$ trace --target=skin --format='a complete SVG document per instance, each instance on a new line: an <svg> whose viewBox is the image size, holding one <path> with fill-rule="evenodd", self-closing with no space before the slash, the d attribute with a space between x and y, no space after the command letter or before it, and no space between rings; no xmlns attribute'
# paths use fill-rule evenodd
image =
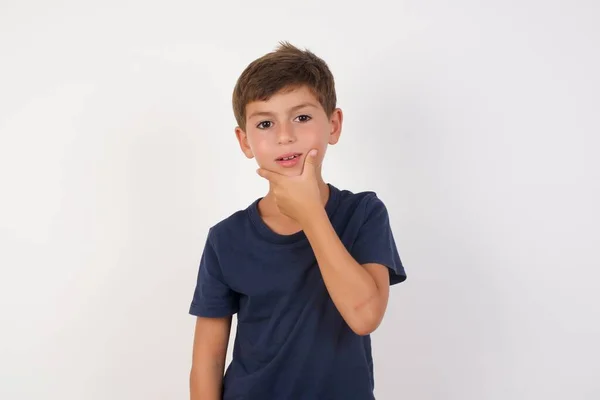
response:
<svg viewBox="0 0 600 400"><path fill-rule="evenodd" d="M283 91L273 96L268 100L249 103L246 108L247 117L245 130L237 126L235 131L240 147L246 157L255 159L259 167L257 173L269 183L269 192L258 204L261 217L272 230L282 235L291 234L303 230L309 240L326 286L334 304L350 328L358 335L371 334L380 324L387 308L389 293L389 273L387 267L379 264L358 264L340 240L330 222L324 207L329 197L329 189L322 177L322 165L328 146L338 143L341 133L343 115L341 109L335 109L329 117L309 88L300 87L290 91ZM229 317L219 319L197 318L191 384L192 400L219 399L231 320ZM283 167L275 161L280 155L290 153L301 153L300 162L290 168Z"/></svg>
<svg viewBox="0 0 600 400"><path fill-rule="evenodd" d="M230 333L231 323L232 318L231 316L222 318L208 318L198 317L196 321L193 349L192 362L192 367L190 373L190 400L220 400L222 397L222 383L224 372L226 356Z"/></svg>

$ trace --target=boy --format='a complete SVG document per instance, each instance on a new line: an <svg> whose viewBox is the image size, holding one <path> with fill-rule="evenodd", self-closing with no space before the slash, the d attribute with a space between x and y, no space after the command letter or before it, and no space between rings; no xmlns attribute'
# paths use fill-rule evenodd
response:
<svg viewBox="0 0 600 400"><path fill-rule="evenodd" d="M243 399L258 400L353 400L374 399L374 382L370 335L379 325L387 305L390 285L404 281L406 277L391 231L386 207L373 192L354 193L340 189L322 180L321 167L327 147L338 142L342 126L342 112L336 105L334 79L326 63L308 50L302 50L283 42L278 49L252 62L239 77L233 93L233 107L238 127L234 130L242 152L247 158L256 158L258 175L269 182L269 193L210 228L201 259L190 314L197 316L190 381L191 400ZM224 376L224 370L232 316L235 312L238 322L232 361Z"/></svg>

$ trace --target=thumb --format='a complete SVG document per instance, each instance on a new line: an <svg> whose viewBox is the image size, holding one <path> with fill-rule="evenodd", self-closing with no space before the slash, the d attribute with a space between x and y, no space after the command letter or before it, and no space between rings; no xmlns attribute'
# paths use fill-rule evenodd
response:
<svg viewBox="0 0 600 400"><path fill-rule="evenodd" d="M305 157L305 162L303 172L303 174L309 173L313 173L317 166L317 161L316 157L318 152L316 149L312 149L308 154L306 158Z"/></svg>

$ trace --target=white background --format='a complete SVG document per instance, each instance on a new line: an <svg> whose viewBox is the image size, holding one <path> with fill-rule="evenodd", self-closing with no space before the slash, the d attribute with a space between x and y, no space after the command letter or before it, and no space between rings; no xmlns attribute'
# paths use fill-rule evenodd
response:
<svg viewBox="0 0 600 400"><path fill-rule="evenodd" d="M255 162L244 159L234 138L231 93L238 75L251 60L275 48L280 39L311 49L328 62L335 76L345 123L341 143L329 150L323 177L338 187L357 191L374 189L387 204L409 280L393 289L385 322L373 336L378 400L600 399L599 207L600 7L598 1L371 1L353 6L343 1L226 1L209 4L197 1L0 1L0 399L39 399L187 399L194 319L187 314L204 240L210 226L264 194L267 186L255 173Z"/></svg>

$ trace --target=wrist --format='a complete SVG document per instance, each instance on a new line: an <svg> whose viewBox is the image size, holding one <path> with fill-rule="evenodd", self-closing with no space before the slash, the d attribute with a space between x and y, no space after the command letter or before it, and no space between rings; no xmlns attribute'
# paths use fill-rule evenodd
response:
<svg viewBox="0 0 600 400"><path fill-rule="evenodd" d="M325 222L329 222L329 219L325 209L320 203L310 208L306 214L305 213L306 217L300 222L303 228L303 230L308 231L313 230L317 228Z"/></svg>

